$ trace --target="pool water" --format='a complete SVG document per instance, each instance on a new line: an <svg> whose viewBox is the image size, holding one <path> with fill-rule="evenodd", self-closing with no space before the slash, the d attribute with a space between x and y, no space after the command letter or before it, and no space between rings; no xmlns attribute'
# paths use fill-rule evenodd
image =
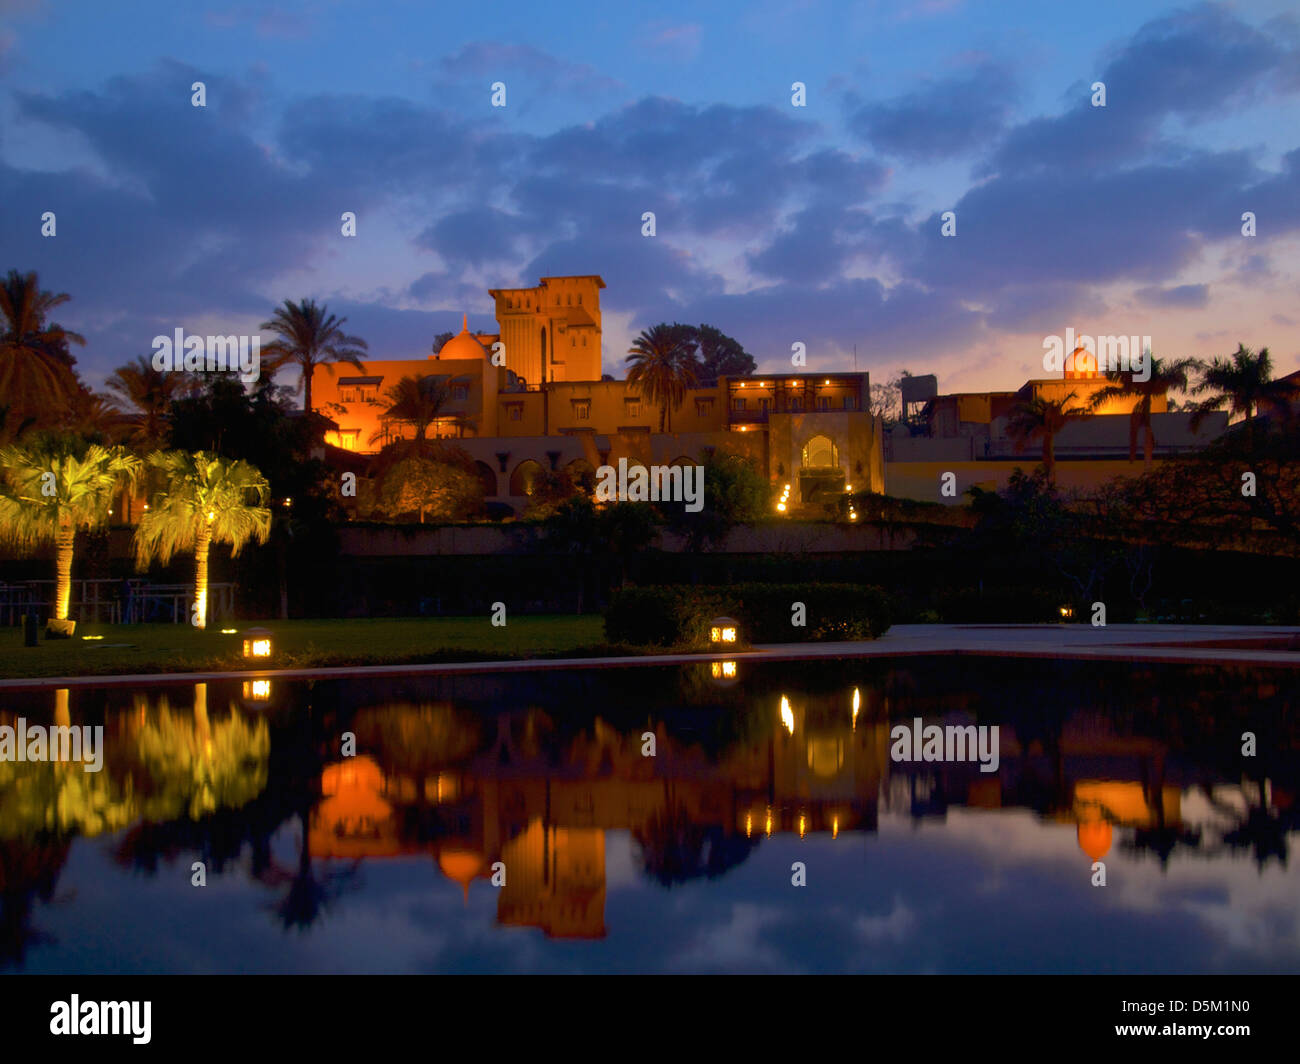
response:
<svg viewBox="0 0 1300 1064"><path fill-rule="evenodd" d="M801 664L756 664L738 663L424 678L405 677L10 692L0 705L0 724L103 726L103 766L0 761L0 970L17 972L1300 972L1300 873L1291 859L1299 830L1295 800L1300 758L1295 672L962 658ZM899 761L891 732L919 719L925 726L997 728L998 770L982 772L979 761Z"/></svg>

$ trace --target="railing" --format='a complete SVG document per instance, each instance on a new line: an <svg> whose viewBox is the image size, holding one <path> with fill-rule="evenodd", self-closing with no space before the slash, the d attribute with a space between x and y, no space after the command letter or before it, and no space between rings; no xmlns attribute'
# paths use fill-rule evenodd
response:
<svg viewBox="0 0 1300 1064"><path fill-rule="evenodd" d="M188 584L152 584L140 579L73 580L69 616L81 623L189 623L193 602L193 586ZM32 612L44 617L53 617L56 586L55 581L39 580L15 584L0 584L0 623L11 626L19 623L25 614ZM234 583L216 583L208 586L208 616L213 619L233 615Z"/></svg>

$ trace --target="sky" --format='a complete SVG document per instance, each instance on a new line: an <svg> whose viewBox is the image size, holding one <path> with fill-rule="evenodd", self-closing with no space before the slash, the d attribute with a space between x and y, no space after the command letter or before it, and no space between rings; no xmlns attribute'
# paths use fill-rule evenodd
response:
<svg viewBox="0 0 1300 1064"><path fill-rule="evenodd" d="M881 382L901 369L939 375L940 390L1010 390L1041 376L1045 338L1075 333L1148 337L1157 357L1213 357L1268 346L1278 376L1300 366L1300 17L1293 2L1173 5L1130 0L1079 5L953 0L847 3L523 3L329 2L209 3L0 0L0 269L37 270L43 288L71 295L56 321L88 338L75 353L90 385L151 348L155 335L255 332L284 299L320 299L381 359L424 358L441 330L496 331L488 288L535 285L539 276L595 273L603 277L604 371L621 378L630 339L661 320L712 324L740 340L766 373L789 369L793 343L805 344L808 372L862 369ZM342 235L344 211L356 212L356 237ZM192 83L202 81L207 106L192 106ZM505 107L491 105L494 82L505 83ZM56 235L41 235L45 211L55 212ZM1093 106L1095 82L1105 83L1106 106ZM655 213L655 235L643 236L644 212ZM794 82L805 85L805 107L792 103ZM955 235L942 235L947 211L955 212ZM1243 235L1244 213L1255 215L1255 236Z"/></svg>

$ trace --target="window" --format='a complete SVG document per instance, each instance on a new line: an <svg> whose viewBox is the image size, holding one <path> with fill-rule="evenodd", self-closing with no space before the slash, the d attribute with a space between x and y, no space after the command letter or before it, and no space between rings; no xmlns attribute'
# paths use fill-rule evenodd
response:
<svg viewBox="0 0 1300 1064"><path fill-rule="evenodd" d="M855 397L850 395L846 395L843 400L843 406L845 410L852 410L856 409Z"/></svg>
<svg viewBox="0 0 1300 1064"><path fill-rule="evenodd" d="M340 446L345 449L354 451L358 449L360 433L360 429L353 429L349 430L341 430L339 434L340 438Z"/></svg>
<svg viewBox="0 0 1300 1064"><path fill-rule="evenodd" d="M625 399L625 415L630 418L636 418L640 417L641 411L641 404L640 399Z"/></svg>
<svg viewBox="0 0 1300 1064"><path fill-rule="evenodd" d="M797 413L802 411L802 400L799 398L791 398L789 406L789 410L792 412Z"/></svg>
<svg viewBox="0 0 1300 1064"><path fill-rule="evenodd" d="M339 390L339 401L343 403L352 403L357 401L357 389L350 387L341 387Z"/></svg>
<svg viewBox="0 0 1300 1064"><path fill-rule="evenodd" d="M818 409L821 411L829 411L830 407L830 397L823 396L818 398Z"/></svg>
<svg viewBox="0 0 1300 1064"><path fill-rule="evenodd" d="M713 410L713 398L698 398L695 400L696 416L701 417L710 415Z"/></svg>
<svg viewBox="0 0 1300 1064"><path fill-rule="evenodd" d="M522 406L519 404L512 404L508 407L509 413L508 417L510 421L520 421L522 418Z"/></svg>
<svg viewBox="0 0 1300 1064"><path fill-rule="evenodd" d="M469 389L466 384L453 385L452 392L452 396L453 400L462 401L468 399Z"/></svg>
<svg viewBox="0 0 1300 1064"><path fill-rule="evenodd" d="M590 416L590 400L572 400L573 417L577 420L589 420Z"/></svg>
<svg viewBox="0 0 1300 1064"><path fill-rule="evenodd" d="M770 406L770 400L767 398L759 398L759 409L761 413L766 414L769 412Z"/></svg>
<svg viewBox="0 0 1300 1064"><path fill-rule="evenodd" d="M737 397L733 399L733 411L742 412L746 410L746 399L742 397Z"/></svg>

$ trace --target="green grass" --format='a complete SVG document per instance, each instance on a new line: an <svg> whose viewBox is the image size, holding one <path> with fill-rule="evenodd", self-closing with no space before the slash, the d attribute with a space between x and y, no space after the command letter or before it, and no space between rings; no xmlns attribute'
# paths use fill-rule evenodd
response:
<svg viewBox="0 0 1300 1064"><path fill-rule="evenodd" d="M154 624L138 625L79 624L72 640L42 640L37 648L24 648L21 627L0 629L0 678L78 675L102 675L260 668L423 663L646 653L643 649L606 645L601 616L513 616L505 627L493 627L487 616L383 619L256 621L233 624L227 627L265 627L273 633L273 659L253 665L243 660L240 635L222 635L217 627L201 632L187 625ZM103 635L103 640L82 640L83 635Z"/></svg>

